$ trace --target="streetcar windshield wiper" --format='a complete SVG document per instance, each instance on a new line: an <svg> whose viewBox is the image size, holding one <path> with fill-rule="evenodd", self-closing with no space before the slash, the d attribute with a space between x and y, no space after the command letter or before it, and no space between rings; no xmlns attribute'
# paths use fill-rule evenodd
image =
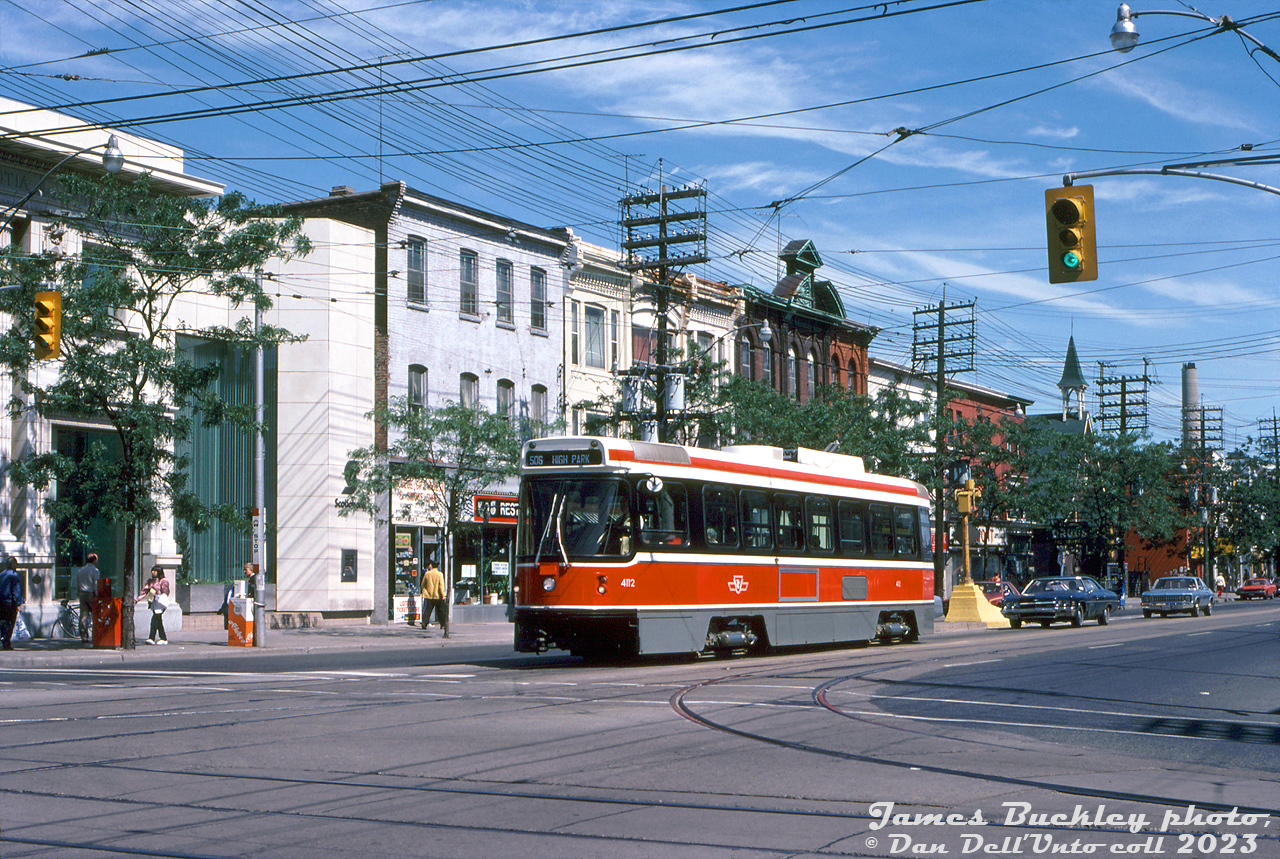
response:
<svg viewBox="0 0 1280 859"><path fill-rule="evenodd" d="M542 550L547 538L551 535L554 523L558 543L560 533L558 520L559 516L559 509L563 503L564 497L562 492L557 491L552 500L549 514L539 539L534 558L535 566L540 560ZM563 547L560 552L563 557Z"/></svg>

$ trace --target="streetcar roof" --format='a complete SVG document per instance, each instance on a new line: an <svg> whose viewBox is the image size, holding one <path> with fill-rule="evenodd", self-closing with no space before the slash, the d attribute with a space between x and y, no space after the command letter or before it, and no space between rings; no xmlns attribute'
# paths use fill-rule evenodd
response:
<svg viewBox="0 0 1280 859"><path fill-rule="evenodd" d="M526 443L522 452L522 471L527 474L558 468L603 468L609 470L639 471L642 465L686 467L711 470L751 477L803 480L909 494L928 499L928 492L922 485L908 479L868 473L861 457L803 448L786 449L761 445L739 445L716 450L608 437L563 436L535 439Z"/></svg>

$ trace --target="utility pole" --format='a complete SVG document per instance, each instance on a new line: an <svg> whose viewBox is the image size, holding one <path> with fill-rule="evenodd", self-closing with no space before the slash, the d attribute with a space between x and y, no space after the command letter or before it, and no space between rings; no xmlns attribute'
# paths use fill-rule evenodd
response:
<svg viewBox="0 0 1280 859"><path fill-rule="evenodd" d="M682 400L672 400L674 388L679 385L668 363L667 336L672 272L683 267L707 261L706 240L706 189L701 185L673 189L664 184L660 159L658 190L628 196L619 201L622 212L620 221L625 237L620 244L627 257L620 262L620 267L630 272L642 272L648 276L646 289L655 305L657 342L654 367L633 366L625 374L644 380L652 378L656 388L653 416L656 421L656 441L668 442L667 421L674 401L676 410L683 410ZM636 398L636 410L627 415L642 426L650 414ZM674 248L684 252L673 255L668 251Z"/></svg>
<svg viewBox="0 0 1280 859"><path fill-rule="evenodd" d="M1203 566L1202 577L1209 588L1214 589L1213 552L1213 534L1216 515L1214 508L1217 502L1217 487L1205 480L1213 451L1221 449L1223 442L1223 408L1202 405L1197 408L1200 428L1198 459L1201 479L1197 498L1193 498L1193 504L1199 505L1203 532Z"/></svg>
<svg viewBox="0 0 1280 859"><path fill-rule="evenodd" d="M1144 372L1140 375L1105 375L1104 368L1108 365L1099 361L1099 375L1097 379L1100 412L1099 419L1099 429L1104 432L1117 431L1122 435L1135 435L1146 431L1148 427L1148 386L1154 383L1147 372L1148 362L1144 357Z"/></svg>
<svg viewBox="0 0 1280 859"><path fill-rule="evenodd" d="M945 474L947 461L946 382L947 373L970 372L974 369L974 302L947 305L944 293L936 308L919 309L915 311L913 347L913 371L922 376L928 376L928 364L935 361L934 374L936 405L934 419L934 576L934 594L945 597L946 548L944 544L947 531Z"/></svg>
<svg viewBox="0 0 1280 859"><path fill-rule="evenodd" d="M1260 435L1259 442L1264 452L1270 454L1273 465L1273 478L1280 487L1280 419L1273 408L1273 417L1259 420ZM1271 572L1274 576L1276 570L1276 560L1280 552L1280 546L1274 546L1271 552L1272 567Z"/></svg>
<svg viewBox="0 0 1280 859"><path fill-rule="evenodd" d="M262 308L256 305L255 310L255 384L254 495L254 566L253 643L255 647L265 647L265 620L266 516L265 469L266 454L265 447L265 351L261 344ZM264 275L261 269L257 269L255 275L258 291L262 292Z"/></svg>

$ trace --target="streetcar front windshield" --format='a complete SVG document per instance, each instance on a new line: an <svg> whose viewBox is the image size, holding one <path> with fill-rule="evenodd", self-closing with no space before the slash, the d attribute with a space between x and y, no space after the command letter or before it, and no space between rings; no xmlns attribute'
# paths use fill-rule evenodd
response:
<svg viewBox="0 0 1280 859"><path fill-rule="evenodd" d="M575 558L630 555L633 546L630 495L627 484L620 479L592 477L588 478L552 478L527 480L522 488L520 503L521 529L519 548L523 560L552 560L560 557Z"/></svg>

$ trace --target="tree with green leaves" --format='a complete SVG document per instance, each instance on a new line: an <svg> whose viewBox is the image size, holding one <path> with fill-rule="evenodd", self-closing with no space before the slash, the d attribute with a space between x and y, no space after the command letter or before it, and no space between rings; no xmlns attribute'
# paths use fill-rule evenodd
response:
<svg viewBox="0 0 1280 859"><path fill-rule="evenodd" d="M968 462L970 476L982 493L970 516L973 527L992 529L1026 522L1020 506L1022 490L1027 479L1023 447L1026 434L1024 422L1007 416L994 418L984 414L972 420L954 420L948 434L948 450L953 460ZM985 578L987 547L985 543L979 550L979 562L976 567L975 579Z"/></svg>
<svg viewBox="0 0 1280 859"><path fill-rule="evenodd" d="M232 408L217 395L213 384L223 369L217 365L195 366L185 344L210 341L245 350L291 340L289 333L268 327L254 332L253 309L270 307L270 300L255 280L254 271L272 259L307 253L309 247L298 219L280 218L232 193L213 201L162 194L145 175L132 182L69 175L61 180L65 213L55 217L51 229L79 237L79 254L29 256L13 246L0 257L0 307L13 322L0 336L0 360L16 382L10 413L101 425L111 443L95 443L74 455L55 449L31 451L11 464L10 481L43 490L56 483L59 492L43 504L61 533L83 542L88 524L96 519L124 524L122 585L126 618L133 618L135 534L170 510L175 519L199 530L216 517L246 520L246 511L217 509L203 503L189 487L186 461L174 448L189 438L195 422L236 422L255 430L251 410ZM60 359L46 365L35 360L33 295L49 288L61 292ZM196 325L200 305L246 309L238 325ZM123 624L124 648L134 648L133 623Z"/></svg>
<svg viewBox="0 0 1280 859"><path fill-rule="evenodd" d="M1108 434L1074 435L1061 433L1045 425L1031 425L1017 443L1025 452L1026 484L1018 488L1014 502L1031 520L1074 527L1081 534L1077 544L1085 571L1101 576L1108 552L1131 532L1148 545L1167 545L1188 523L1182 500L1179 456L1170 444L1147 441L1132 435Z"/></svg>
<svg viewBox="0 0 1280 859"><path fill-rule="evenodd" d="M476 494L501 485L518 474L521 440L510 419L487 410L454 403L431 410L413 405L405 398L393 398L387 407L372 411L367 415L390 434L389 442L352 451L347 476L347 494L340 515L364 512L379 521L414 521L430 518L441 522L443 544L453 546L460 535L477 530L470 504ZM398 497L394 510L387 497Z"/></svg>

